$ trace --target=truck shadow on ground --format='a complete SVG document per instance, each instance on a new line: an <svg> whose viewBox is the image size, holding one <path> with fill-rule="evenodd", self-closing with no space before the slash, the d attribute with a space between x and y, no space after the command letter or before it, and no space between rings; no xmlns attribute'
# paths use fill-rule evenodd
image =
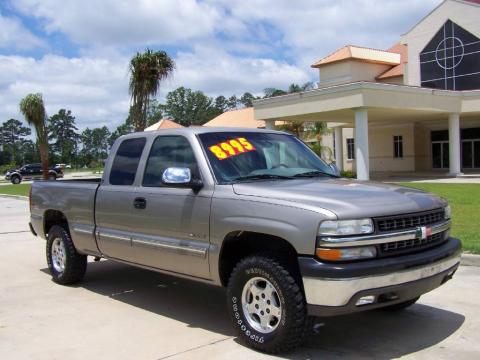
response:
<svg viewBox="0 0 480 360"><path fill-rule="evenodd" d="M311 333L302 347L291 353L281 356L288 359L343 358L360 359L364 358L389 359L413 353L430 347L442 341L454 333L465 322L465 317L460 314L420 304L416 304L407 310L398 312L373 311L331 318L317 319L318 333ZM181 321L191 327L200 328L227 336L235 337L226 307L226 294L224 289L145 270L110 261L103 261L89 264L84 281L77 286L162 316ZM47 273L49 269L41 269Z"/></svg>

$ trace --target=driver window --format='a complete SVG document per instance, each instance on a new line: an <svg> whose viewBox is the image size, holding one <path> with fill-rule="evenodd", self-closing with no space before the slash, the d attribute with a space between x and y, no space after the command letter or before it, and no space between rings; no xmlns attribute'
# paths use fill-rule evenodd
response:
<svg viewBox="0 0 480 360"><path fill-rule="evenodd" d="M165 186L162 181L162 175L165 170L170 167L186 167L190 169L192 174L192 178L199 178L198 168L193 151L188 140L184 136L173 135L171 136L161 136L157 137L152 145L145 169L142 185L148 187L158 187Z"/></svg>

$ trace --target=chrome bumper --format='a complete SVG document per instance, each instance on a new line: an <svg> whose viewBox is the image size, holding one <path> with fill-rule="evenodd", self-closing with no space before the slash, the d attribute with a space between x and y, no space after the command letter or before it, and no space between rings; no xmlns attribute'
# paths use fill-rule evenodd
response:
<svg viewBox="0 0 480 360"><path fill-rule="evenodd" d="M342 278L338 279L311 277L303 277L303 281L306 299L306 302L311 305L332 306L345 306L355 294L367 290L372 290L384 287L403 284L418 280L424 279L436 275L456 266L460 261L460 255L456 254L453 256L439 261L435 263L406 270L380 275L351 278Z"/></svg>

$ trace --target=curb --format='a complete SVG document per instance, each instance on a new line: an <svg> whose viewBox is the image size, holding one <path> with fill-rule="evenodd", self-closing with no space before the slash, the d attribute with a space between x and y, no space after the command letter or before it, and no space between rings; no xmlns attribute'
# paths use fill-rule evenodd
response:
<svg viewBox="0 0 480 360"><path fill-rule="evenodd" d="M0 198L9 198L21 200L28 200L28 196L13 195L5 194L0 194Z"/></svg>
<svg viewBox="0 0 480 360"><path fill-rule="evenodd" d="M461 265L464 266L475 266L480 267L480 255L471 254L467 253L463 253L461 256Z"/></svg>

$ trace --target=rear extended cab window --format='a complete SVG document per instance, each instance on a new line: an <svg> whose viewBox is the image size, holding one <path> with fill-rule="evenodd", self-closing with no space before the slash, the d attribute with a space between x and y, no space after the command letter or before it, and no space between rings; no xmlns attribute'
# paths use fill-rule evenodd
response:
<svg viewBox="0 0 480 360"><path fill-rule="evenodd" d="M118 149L115 156L110 173L109 182L112 185L132 185L134 181L142 153L145 146L146 140L143 136L140 138L135 138L123 140Z"/></svg>

